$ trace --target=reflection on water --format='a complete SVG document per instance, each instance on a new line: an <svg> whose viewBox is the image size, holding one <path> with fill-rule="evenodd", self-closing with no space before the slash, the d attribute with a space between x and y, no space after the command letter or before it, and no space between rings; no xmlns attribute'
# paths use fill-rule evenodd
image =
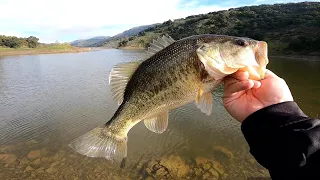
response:
<svg viewBox="0 0 320 180"><path fill-rule="evenodd" d="M107 121L113 114L117 107L116 103L111 97L108 81L108 75L112 66L120 62L136 60L145 56L144 51L104 50L72 54L61 54L7 57L0 60L0 179L168 179L239 179L268 177L267 171L256 163L248 152L248 148L240 130L240 125L227 114L221 103L222 87L216 90L214 98L214 106L212 115L207 116L199 111L192 103L170 112L168 130L162 134L151 133L142 123L137 124L129 133L127 166L123 169L118 169L104 159L88 158L72 151L67 145L74 138ZM286 79L298 103L308 115L319 116L320 102L320 84L317 78L320 73L320 61L298 61L270 58L270 68Z"/></svg>

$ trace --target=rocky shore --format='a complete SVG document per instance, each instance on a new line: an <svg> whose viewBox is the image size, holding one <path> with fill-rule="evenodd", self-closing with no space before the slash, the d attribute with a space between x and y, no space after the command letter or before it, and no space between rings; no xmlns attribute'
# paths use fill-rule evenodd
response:
<svg viewBox="0 0 320 180"><path fill-rule="evenodd" d="M233 152L227 148L222 146L214 146L214 153L217 158L200 157L202 156L192 157L186 157L175 154L161 156L154 159L145 159L132 166L121 169L116 167L103 159L89 158L75 153L63 148L55 150L45 147L41 147L39 142L33 140L25 143L20 143L16 145L6 145L0 146L0 179L16 180L25 179L32 179L36 180L47 179L69 179L73 180L86 179L137 179L141 180L194 179L210 180L231 179L247 179L248 177L261 178L269 177L267 171L263 168L257 165L255 160L251 157L247 155L241 156L241 151L237 152ZM257 168L247 168L253 166Z"/></svg>

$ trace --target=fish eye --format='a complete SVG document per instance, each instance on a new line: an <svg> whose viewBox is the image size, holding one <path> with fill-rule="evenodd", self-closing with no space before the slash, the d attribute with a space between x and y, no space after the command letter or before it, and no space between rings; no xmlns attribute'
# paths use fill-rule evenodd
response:
<svg viewBox="0 0 320 180"><path fill-rule="evenodd" d="M237 41L236 39L236 44L240 46L246 47L248 44L248 42L242 39L238 39Z"/></svg>

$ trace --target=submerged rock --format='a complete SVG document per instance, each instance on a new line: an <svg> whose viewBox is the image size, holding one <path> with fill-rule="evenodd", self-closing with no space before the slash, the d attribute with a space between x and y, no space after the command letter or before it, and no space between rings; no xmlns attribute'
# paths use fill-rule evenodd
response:
<svg viewBox="0 0 320 180"><path fill-rule="evenodd" d="M172 156L161 158L160 160L156 161L154 160L149 162L147 166L144 171L145 171L148 176L149 179L155 178L156 179L176 179L176 178L180 179L187 176L187 175L191 169L181 157L173 155L170 155Z"/></svg>
<svg viewBox="0 0 320 180"><path fill-rule="evenodd" d="M35 166L39 166L40 164L40 159L35 159L37 160L32 161L29 165Z"/></svg>
<svg viewBox="0 0 320 180"><path fill-rule="evenodd" d="M222 154L228 158L229 159L233 159L234 158L234 154L228 149L224 147L220 146L214 146L214 148L213 149L218 152Z"/></svg>
<svg viewBox="0 0 320 180"><path fill-rule="evenodd" d="M0 146L0 153L7 153L11 152L16 149L16 147L12 145L4 145Z"/></svg>
<svg viewBox="0 0 320 180"><path fill-rule="evenodd" d="M30 163L31 162L27 159L29 158L24 157L24 158L20 160L20 165L26 165Z"/></svg>
<svg viewBox="0 0 320 180"><path fill-rule="evenodd" d="M160 164L167 168L171 174L179 178L180 178L184 176L189 172L190 168L181 157L172 155L167 158L163 158L160 162Z"/></svg>
<svg viewBox="0 0 320 180"><path fill-rule="evenodd" d="M30 166L27 166L25 169L25 171L34 171L35 169Z"/></svg>
<svg viewBox="0 0 320 180"><path fill-rule="evenodd" d="M41 150L32 150L34 151L30 151L27 156L27 157L29 160L33 160L39 158L41 154L40 151Z"/></svg>
<svg viewBox="0 0 320 180"><path fill-rule="evenodd" d="M55 162L51 163L50 166L51 167L53 168L54 167L58 165L59 164L61 163L58 161Z"/></svg>
<svg viewBox="0 0 320 180"><path fill-rule="evenodd" d="M48 174L52 174L56 172L57 170L51 167L46 170L46 171Z"/></svg>
<svg viewBox="0 0 320 180"><path fill-rule="evenodd" d="M0 161L2 161L7 164L16 164L17 158L18 157L14 154L0 154Z"/></svg>
<svg viewBox="0 0 320 180"><path fill-rule="evenodd" d="M220 172L218 173L222 175L226 172L224 172L224 168L218 161L214 161L213 164L213 168L218 172Z"/></svg>
<svg viewBox="0 0 320 180"><path fill-rule="evenodd" d="M41 162L48 163L53 161L53 157L43 157L42 159L41 157Z"/></svg>
<svg viewBox="0 0 320 180"><path fill-rule="evenodd" d="M206 159L202 157L196 157L195 160L197 166L204 172L208 172L210 174L210 178L211 176L216 178L220 177L219 176L224 174L224 169L220 162L216 161L217 160L212 160ZM196 176L199 176L199 173L197 173L197 171L199 172L200 171L198 170L194 172ZM207 174L206 177L208 176Z"/></svg>
<svg viewBox="0 0 320 180"><path fill-rule="evenodd" d="M40 143L39 142L35 140L31 140L25 143L25 144L30 146L33 145Z"/></svg>

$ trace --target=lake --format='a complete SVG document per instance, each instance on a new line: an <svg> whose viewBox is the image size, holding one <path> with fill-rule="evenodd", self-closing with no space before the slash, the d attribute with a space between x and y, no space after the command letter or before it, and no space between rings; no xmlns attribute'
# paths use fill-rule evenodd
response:
<svg viewBox="0 0 320 180"><path fill-rule="evenodd" d="M145 51L123 50L112 49L80 53L0 57L0 179L131 179L240 179L269 177L267 170L258 164L249 153L247 144L240 130L240 124L227 114L222 104L222 87L215 89L213 111L210 116L204 115L193 103L177 109L170 112L168 130L162 134L156 134L148 130L142 122L138 124L128 133L128 153L127 166L123 169L119 169L104 159L100 158L89 158L73 152L67 145L70 141L88 131L108 121L117 109L117 103L112 99L108 82L108 75L113 65L118 63L139 60L145 56ZM295 99L305 113L313 117L320 117L320 61L307 59L289 59L270 57L269 68L287 81Z"/></svg>

